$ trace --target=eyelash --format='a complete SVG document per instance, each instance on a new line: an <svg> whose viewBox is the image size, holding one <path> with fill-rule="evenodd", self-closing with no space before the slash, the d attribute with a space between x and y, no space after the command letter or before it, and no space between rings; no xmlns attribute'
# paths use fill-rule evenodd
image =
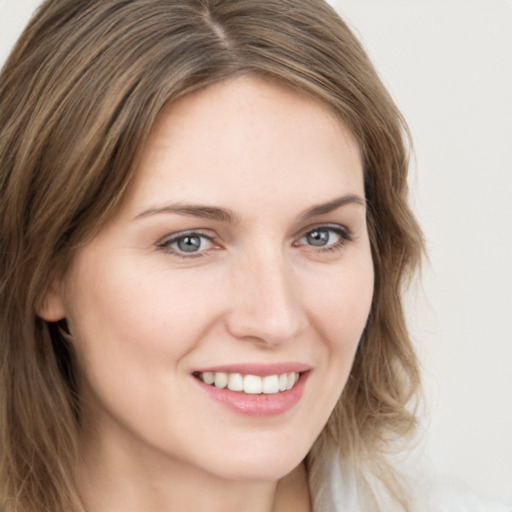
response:
<svg viewBox="0 0 512 512"><path fill-rule="evenodd" d="M346 243L352 241L353 237L351 233L347 228L336 225L337 226L327 225L321 225L310 229L309 229L300 236L299 241L311 234L315 232L325 232L334 233L339 236L339 240L331 245L325 246L319 246L316 248L312 244L311 246L315 252L325 253L334 251L339 250L344 247ZM294 246L298 246L298 243L294 242Z"/></svg>
<svg viewBox="0 0 512 512"><path fill-rule="evenodd" d="M178 233L170 238L166 238L157 244L158 248L163 250L168 253L183 259L187 259L203 257L208 249L201 250L194 252L187 253L176 249L170 246L188 237L192 238L196 237L205 240L214 245L214 238L211 236L199 231L188 231ZM333 233L339 236L339 240L332 244L324 247L310 245L315 252L325 253L340 250L348 242L352 241L353 237L351 233L347 228L339 226L321 225L304 231L298 239L299 241L303 239L307 236L315 232L326 232ZM308 244L301 244L295 241L292 245L295 247Z"/></svg>
<svg viewBox="0 0 512 512"><path fill-rule="evenodd" d="M203 239L201 240L206 240L212 244L214 244L213 237L202 232L198 231L187 231L178 233L170 238L167 238L157 244L158 248L162 249L168 253L184 259L188 259L202 257L204 256L204 251L192 252L188 253L172 248L171 245L177 243L181 240L183 240L188 237L192 238L195 237Z"/></svg>

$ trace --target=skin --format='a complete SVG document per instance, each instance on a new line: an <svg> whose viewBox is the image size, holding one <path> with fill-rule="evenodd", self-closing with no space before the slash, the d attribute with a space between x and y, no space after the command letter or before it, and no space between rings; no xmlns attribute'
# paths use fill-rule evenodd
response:
<svg viewBox="0 0 512 512"><path fill-rule="evenodd" d="M117 217L78 252L68 271L54 291L49 292L40 315L48 320L67 319L79 367L79 385L83 403L81 447L84 461L76 471L79 490L86 512L201 510L265 512L310 509L305 470L301 463L328 419L344 387L369 312L373 290L373 268L367 230L361 155L355 139L325 105L283 87L254 77L240 77L194 93L167 107L154 126L133 190ZM305 363L311 368L300 402L282 414L265 418L243 415L209 398L193 375L198 368L237 363L279 363L284 361ZM187 204L221 208L229 211L233 219L199 217L190 210L177 212L165 207ZM197 251L183 253L183 232L196 231ZM342 197L346 203L320 211L311 209ZM315 228L323 234L322 245L312 243Z"/></svg>

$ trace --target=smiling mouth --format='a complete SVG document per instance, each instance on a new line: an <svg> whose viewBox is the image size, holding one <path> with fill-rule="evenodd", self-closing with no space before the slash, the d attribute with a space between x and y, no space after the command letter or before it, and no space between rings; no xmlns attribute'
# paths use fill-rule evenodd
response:
<svg viewBox="0 0 512 512"><path fill-rule="evenodd" d="M193 376L204 383L219 389L228 389L232 391L253 395L264 394L278 394L292 389L298 381L301 374L298 372L293 372L262 376L248 374L220 372L196 372Z"/></svg>

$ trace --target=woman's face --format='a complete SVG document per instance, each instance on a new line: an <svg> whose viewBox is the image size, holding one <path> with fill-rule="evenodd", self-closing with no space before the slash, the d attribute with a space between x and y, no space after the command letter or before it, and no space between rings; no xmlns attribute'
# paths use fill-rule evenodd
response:
<svg viewBox="0 0 512 512"><path fill-rule="evenodd" d="M209 87L181 99L162 112L145 150L135 186L120 214L76 255L57 295L49 295L43 317L67 319L77 357L84 408L84 440L126 457L156 456L180 468L193 468L228 479L273 479L281 477L301 461L324 426L345 385L370 308L373 288L373 268L366 224L362 164L358 145L329 109L286 88L251 77L242 77Z"/></svg>

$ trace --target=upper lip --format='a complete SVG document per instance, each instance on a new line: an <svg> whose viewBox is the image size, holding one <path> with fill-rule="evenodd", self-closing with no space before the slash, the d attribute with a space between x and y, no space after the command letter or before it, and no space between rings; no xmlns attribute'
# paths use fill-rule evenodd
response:
<svg viewBox="0 0 512 512"><path fill-rule="evenodd" d="M197 369L192 373L204 373L208 372L215 373L219 372L230 373L237 373L245 375L252 375L263 376L276 375L293 372L300 373L311 370L311 365L297 362L284 362L280 363L242 363L218 365Z"/></svg>

